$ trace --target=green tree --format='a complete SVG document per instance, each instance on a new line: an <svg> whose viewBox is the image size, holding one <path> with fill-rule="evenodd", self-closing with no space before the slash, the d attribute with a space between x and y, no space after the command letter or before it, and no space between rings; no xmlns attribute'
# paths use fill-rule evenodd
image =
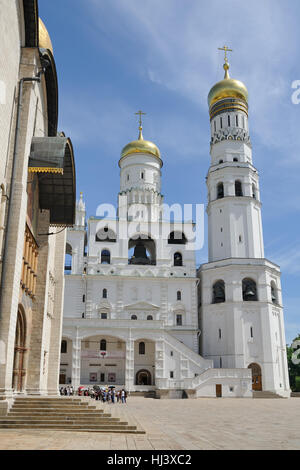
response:
<svg viewBox="0 0 300 470"><path fill-rule="evenodd" d="M287 345L287 357L289 374L290 386L292 391L300 391L300 361L299 364L295 363L295 355L296 349L292 347L293 343L298 340L299 342L300 340L300 332L296 338L295 338L290 346ZM297 354L297 359L300 359L300 354ZM298 346L299 350L300 346Z"/></svg>

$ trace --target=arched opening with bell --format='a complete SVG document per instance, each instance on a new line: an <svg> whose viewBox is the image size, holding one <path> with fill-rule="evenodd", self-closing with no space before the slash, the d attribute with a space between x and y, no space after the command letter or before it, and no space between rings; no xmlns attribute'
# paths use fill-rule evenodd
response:
<svg viewBox="0 0 300 470"><path fill-rule="evenodd" d="M256 301L258 300L257 293L257 288L256 283L253 279L249 278L245 278L242 282L242 290L243 300L246 301Z"/></svg>
<svg viewBox="0 0 300 470"><path fill-rule="evenodd" d="M136 265L156 265L156 249L155 242L148 235L147 237L139 237L130 239L128 245L128 263Z"/></svg>

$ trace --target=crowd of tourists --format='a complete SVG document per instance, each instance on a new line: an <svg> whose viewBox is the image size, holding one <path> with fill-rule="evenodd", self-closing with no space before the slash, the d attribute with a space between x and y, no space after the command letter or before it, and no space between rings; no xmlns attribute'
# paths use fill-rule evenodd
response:
<svg viewBox="0 0 300 470"><path fill-rule="evenodd" d="M88 396L96 400L100 400L104 403L126 403L127 395L127 391L123 388L117 391L115 387L101 387L95 386L93 387L84 388L80 387L78 389L78 395L84 396Z"/></svg>
<svg viewBox="0 0 300 470"><path fill-rule="evenodd" d="M79 386L76 394L73 385L68 385L60 388L60 396L74 396L75 394L79 396L87 396L96 400L100 400L104 403L126 403L127 396L127 392L124 388L117 390L114 386L104 387L95 386L91 387L87 387Z"/></svg>
<svg viewBox="0 0 300 470"><path fill-rule="evenodd" d="M65 396L73 396L75 394L75 390L74 390L73 386L69 386L69 385L65 387L61 387L60 390L60 395Z"/></svg>

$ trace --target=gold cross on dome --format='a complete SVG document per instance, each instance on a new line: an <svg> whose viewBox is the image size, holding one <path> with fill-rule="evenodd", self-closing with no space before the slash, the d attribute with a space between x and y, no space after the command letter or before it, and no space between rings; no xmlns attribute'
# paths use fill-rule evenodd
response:
<svg viewBox="0 0 300 470"><path fill-rule="evenodd" d="M139 115L139 125L141 128L142 124L142 115L146 115L146 113L145 113L140 110L139 111L135 113L135 115Z"/></svg>
<svg viewBox="0 0 300 470"><path fill-rule="evenodd" d="M223 50L225 53L225 57L224 57L226 64L228 61L227 56L227 52L232 52L232 49L228 48L227 46L223 46L223 48L218 48L219 50Z"/></svg>

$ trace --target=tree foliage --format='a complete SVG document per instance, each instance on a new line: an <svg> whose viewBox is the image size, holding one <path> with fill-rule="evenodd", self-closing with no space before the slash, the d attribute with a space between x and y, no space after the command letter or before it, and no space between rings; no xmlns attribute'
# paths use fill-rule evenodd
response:
<svg viewBox="0 0 300 470"><path fill-rule="evenodd" d="M296 340L300 341L300 332L296 338L295 338L290 346L287 345L287 357L289 374L290 386L292 391L299 391L300 393L300 361L295 361L295 358L299 360L300 358L300 352L296 352L300 350L300 345L295 348L294 349L293 344ZM295 362L299 362L298 364Z"/></svg>

